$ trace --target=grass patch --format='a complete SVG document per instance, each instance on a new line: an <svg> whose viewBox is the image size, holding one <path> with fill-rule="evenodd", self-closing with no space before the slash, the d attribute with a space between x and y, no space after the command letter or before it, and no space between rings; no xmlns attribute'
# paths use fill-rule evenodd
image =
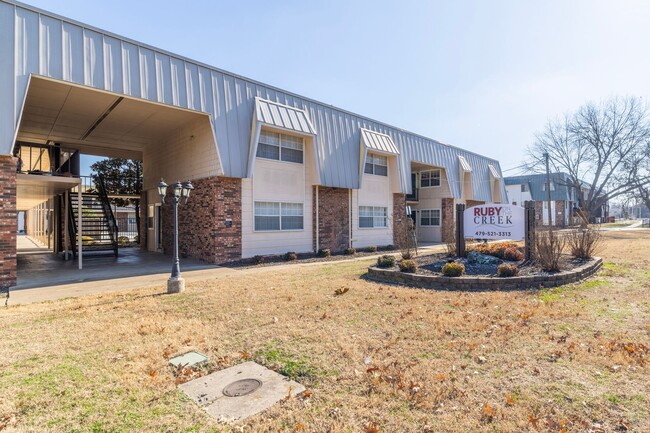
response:
<svg viewBox="0 0 650 433"><path fill-rule="evenodd" d="M197 349L211 359L196 375L210 373L252 359L308 386L312 396L287 400L242 424L242 432L310 431L355 432L376 428L381 432L560 431L559 423L567 420L567 431L583 431L598 422L601 431L620 431L621 420L629 424L629 431L650 431L647 396L650 392L646 347L650 317L647 299L650 276L645 274L650 256L650 232L604 231L605 274L585 282L541 291L477 292L423 290L373 283L360 278L375 260L293 266L217 270L208 281L188 282L186 293L165 296L161 287L0 309L0 329L10 329L0 340L0 429L24 432L163 432L222 433L238 431L218 423L177 389L175 372L166 363L174 355Z"/></svg>
<svg viewBox="0 0 650 433"><path fill-rule="evenodd" d="M279 343L274 341L266 345L264 349L256 353L256 357L260 362L277 371L281 374L291 379L299 382L306 381L311 382L315 381L318 375L317 369L310 364L306 357L290 353L282 348Z"/></svg>

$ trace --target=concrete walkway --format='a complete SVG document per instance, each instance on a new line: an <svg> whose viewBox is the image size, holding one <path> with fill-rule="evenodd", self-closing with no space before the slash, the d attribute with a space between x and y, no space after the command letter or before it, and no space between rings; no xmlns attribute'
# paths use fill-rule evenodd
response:
<svg viewBox="0 0 650 433"><path fill-rule="evenodd" d="M79 273L58 270L49 266L49 270L43 270L41 275L30 275L29 283L20 283L20 269L19 273L19 285L10 292L9 306L91 295L151 287L160 287L165 290L171 267L171 258L164 255L139 251L138 255L149 260L149 267L141 263L135 269L130 269L138 274L128 275L129 269L122 266L109 266L105 264L93 267L85 257L84 270ZM375 259L384 253L333 261L323 261L304 263L292 263L244 268L235 268L221 267L185 259L181 261L181 272L187 283L212 279L229 278L244 274L271 272L279 272L283 270L294 268L330 265L340 263ZM444 244L421 246L418 250L420 255L447 250ZM74 261L63 262L59 259L59 263L75 265ZM109 258L107 260L117 261L119 259ZM392 252L394 256L400 252ZM164 264L164 269L159 267Z"/></svg>

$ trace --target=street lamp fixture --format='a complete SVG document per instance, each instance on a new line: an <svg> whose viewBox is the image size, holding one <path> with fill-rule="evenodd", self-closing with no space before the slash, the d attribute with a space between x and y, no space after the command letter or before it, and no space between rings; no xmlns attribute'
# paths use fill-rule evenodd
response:
<svg viewBox="0 0 650 433"><path fill-rule="evenodd" d="M178 293L183 291L185 286L184 280L181 276L179 258L178 223L178 208L179 204L186 204L189 198L190 193L194 188L189 180L181 184L180 180L171 186L173 192L172 203L174 212L173 223L173 261L170 278L168 279L167 290L168 293ZM168 186L162 178L158 185L158 192L161 199L161 203L165 203L165 198Z"/></svg>

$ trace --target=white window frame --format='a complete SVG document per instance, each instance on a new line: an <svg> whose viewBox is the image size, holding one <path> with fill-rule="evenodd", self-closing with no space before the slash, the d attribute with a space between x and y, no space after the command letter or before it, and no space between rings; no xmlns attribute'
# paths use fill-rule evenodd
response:
<svg viewBox="0 0 650 433"><path fill-rule="evenodd" d="M422 171L418 174L420 174L420 188L437 188L441 187L442 182L441 179L441 169L434 169L430 170ZM422 176L425 173L430 173L431 175L429 182L430 184L426 186L423 185L423 181ZM432 173L437 173L437 177L438 184L436 185L431 185L431 181L437 178L432 175L434 174Z"/></svg>
<svg viewBox="0 0 650 433"><path fill-rule="evenodd" d="M304 202L288 202L265 200L255 200L253 203L253 231L259 233L293 232L305 231L305 225ZM279 229L270 229L266 230L262 229L257 229L256 224L255 218L258 216L276 216L276 215L256 215L256 203L271 203L279 205L279 215L277 215L279 219ZM283 215L283 205L301 205L302 228L298 229L283 229L282 224L283 216L292 216L290 215Z"/></svg>
<svg viewBox="0 0 650 433"><path fill-rule="evenodd" d="M529 192L529 188L528 184L522 184L520 185L521 189L520 187L520 192Z"/></svg>
<svg viewBox="0 0 650 433"><path fill-rule="evenodd" d="M551 180L550 185L550 190L551 192L555 191L555 186L553 182ZM546 185L547 185L546 181L544 181L542 191L546 192Z"/></svg>
<svg viewBox="0 0 650 433"><path fill-rule="evenodd" d="M286 163L304 165L305 157L305 141L304 137L293 135L285 134L277 131L261 130L256 151L256 158ZM299 150L302 154L301 162L282 160L282 152L283 148L294 150ZM271 158L264 156L259 156L260 144L265 144L263 145L278 147L278 158ZM267 134L277 134L278 138L278 144L267 143L263 141L265 132ZM289 145L296 139L300 140L301 149L297 149ZM290 140L286 138L290 136ZM288 143L286 145L282 143Z"/></svg>
<svg viewBox="0 0 650 433"><path fill-rule="evenodd" d="M366 157L366 161L364 167L364 174L379 176L386 177L388 176L388 166L389 162L387 156L373 153L372 152L368 152ZM385 167L386 171L386 174L376 173L376 166ZM372 167L372 173L365 171L369 163ZM385 164L379 163L377 162L385 162Z"/></svg>
<svg viewBox="0 0 650 433"><path fill-rule="evenodd" d="M376 206L358 205L358 226L360 230L365 230L384 229L388 228L389 223L388 218L388 206ZM371 227L363 226L362 228L361 222L361 218L372 218L373 226ZM367 208L371 209L371 215L362 215L362 208ZM385 225L375 225L377 220L382 219Z"/></svg>
<svg viewBox="0 0 650 433"><path fill-rule="evenodd" d="M440 208L434 208L430 209L426 209L418 210L419 223L421 227L440 227L442 222L441 220L442 216ZM423 214L426 212L430 213L427 219L429 219L432 223L434 219L435 218L433 214L434 211L437 211L438 215L437 217L438 221L438 224L423 224L422 222Z"/></svg>

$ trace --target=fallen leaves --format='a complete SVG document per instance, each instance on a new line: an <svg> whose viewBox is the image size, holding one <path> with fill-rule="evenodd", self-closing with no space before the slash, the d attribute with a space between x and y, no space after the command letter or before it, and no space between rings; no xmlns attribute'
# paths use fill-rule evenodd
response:
<svg viewBox="0 0 650 433"><path fill-rule="evenodd" d="M343 295L349 291L349 287L343 287L335 289L334 294L335 296L339 296Z"/></svg>

